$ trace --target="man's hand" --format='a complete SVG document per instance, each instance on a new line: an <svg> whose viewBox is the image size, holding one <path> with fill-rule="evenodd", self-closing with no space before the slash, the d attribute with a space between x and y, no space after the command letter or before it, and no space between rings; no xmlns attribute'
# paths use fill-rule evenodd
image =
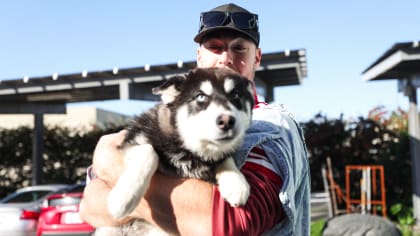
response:
<svg viewBox="0 0 420 236"><path fill-rule="evenodd" d="M212 225L212 197L213 186L209 183L195 179L183 179L175 178L156 173L153 177L150 185L145 196L139 205L130 217L120 220L113 218L108 211L107 204L107 199L111 189L115 184L122 173L124 166L124 162L121 150L119 149L128 131L120 131L120 132L107 135L100 138L95 150L93 160L93 167L98 178L94 179L86 186L80 208L81 215L84 220L96 227L121 225L133 218L141 218L171 233L185 235L211 235Z"/></svg>
<svg viewBox="0 0 420 236"><path fill-rule="evenodd" d="M117 181L123 170L124 166L124 162L121 151L119 147L122 143L127 133L126 129L122 131L102 136L98 142L94 152L93 159L93 168L96 175L109 186L113 186Z"/></svg>

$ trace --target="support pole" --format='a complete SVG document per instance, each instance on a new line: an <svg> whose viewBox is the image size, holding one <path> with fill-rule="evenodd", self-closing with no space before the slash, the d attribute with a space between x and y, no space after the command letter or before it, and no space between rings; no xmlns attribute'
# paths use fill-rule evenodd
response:
<svg viewBox="0 0 420 236"><path fill-rule="evenodd" d="M416 225L419 226L420 224L420 135L419 114L417 108L417 96L416 87L412 85L410 80L407 85L407 95L409 98L409 132L410 148L410 152L412 164L412 183L413 193L412 197L413 203L413 210L414 216L416 220Z"/></svg>
<svg viewBox="0 0 420 236"><path fill-rule="evenodd" d="M33 139L32 166L32 182L31 180L32 185L37 185L42 183L43 175L43 170L42 172L43 164L43 157L44 145L43 138L44 134L43 117L43 113L41 112L37 112L35 113L34 114L34 130Z"/></svg>
<svg viewBox="0 0 420 236"><path fill-rule="evenodd" d="M267 86L266 93L266 99L265 97L267 103L274 101L274 89L272 85L268 85L270 86Z"/></svg>

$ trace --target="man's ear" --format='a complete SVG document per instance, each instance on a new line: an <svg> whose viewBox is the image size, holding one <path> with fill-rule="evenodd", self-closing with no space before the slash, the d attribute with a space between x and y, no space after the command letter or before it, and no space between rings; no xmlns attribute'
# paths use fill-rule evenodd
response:
<svg viewBox="0 0 420 236"><path fill-rule="evenodd" d="M201 54L201 48L200 46L197 50L197 56L196 60L197 64L198 67L202 67Z"/></svg>
<svg viewBox="0 0 420 236"><path fill-rule="evenodd" d="M261 48L257 48L256 50L255 61L255 69L259 69L258 68L260 65L262 57L262 53Z"/></svg>
<svg viewBox="0 0 420 236"><path fill-rule="evenodd" d="M168 104L174 101L176 97L180 94L180 87L182 83L186 80L186 76L184 75L177 75L172 77L167 80L162 84L159 86L152 89L152 93L156 95L161 95L161 99L164 104Z"/></svg>

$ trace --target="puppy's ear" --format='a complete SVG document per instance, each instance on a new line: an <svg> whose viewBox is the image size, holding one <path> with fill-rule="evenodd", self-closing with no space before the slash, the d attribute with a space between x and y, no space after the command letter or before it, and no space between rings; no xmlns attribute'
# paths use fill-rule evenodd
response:
<svg viewBox="0 0 420 236"><path fill-rule="evenodd" d="M172 77L167 80L162 84L159 86L152 89L152 93L156 95L161 95L161 99L164 104L168 104L174 101L176 97L180 94L180 87L185 80L186 80L186 76L184 75L177 75Z"/></svg>

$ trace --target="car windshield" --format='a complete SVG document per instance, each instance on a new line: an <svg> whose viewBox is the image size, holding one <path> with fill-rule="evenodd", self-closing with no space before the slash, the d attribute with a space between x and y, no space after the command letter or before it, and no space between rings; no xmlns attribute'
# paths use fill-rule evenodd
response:
<svg viewBox="0 0 420 236"><path fill-rule="evenodd" d="M81 199L80 197L67 196L63 198L50 199L48 205L51 206L63 206L74 205L78 205L80 203Z"/></svg>
<svg viewBox="0 0 420 236"><path fill-rule="evenodd" d="M51 193L51 191L43 190L38 190L36 191L20 192L16 194L11 195L1 200L1 203L25 203L35 201L45 196L50 193Z"/></svg>

